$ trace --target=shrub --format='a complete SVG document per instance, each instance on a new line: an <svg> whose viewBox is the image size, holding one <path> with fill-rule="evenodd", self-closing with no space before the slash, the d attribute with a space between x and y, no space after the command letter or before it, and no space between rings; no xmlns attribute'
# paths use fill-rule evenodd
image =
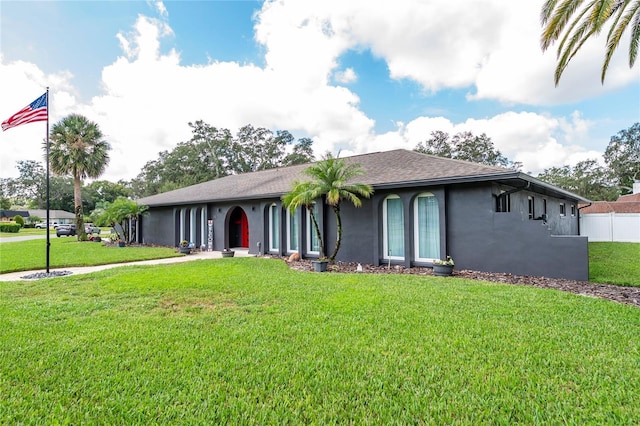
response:
<svg viewBox="0 0 640 426"><path fill-rule="evenodd" d="M0 224L0 232L14 233L18 233L21 228L20 224L9 222L11 223L4 223Z"/></svg>
<svg viewBox="0 0 640 426"><path fill-rule="evenodd" d="M15 215L17 216L14 216L13 221L20 225L20 227L24 227L25 222L23 217L19 215Z"/></svg>

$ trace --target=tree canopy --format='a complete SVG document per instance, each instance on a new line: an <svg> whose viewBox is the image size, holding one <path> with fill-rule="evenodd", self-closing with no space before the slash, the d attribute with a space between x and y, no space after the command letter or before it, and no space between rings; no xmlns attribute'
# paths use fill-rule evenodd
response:
<svg viewBox="0 0 640 426"><path fill-rule="evenodd" d="M272 131L264 128L247 125L241 128L234 137L228 129L218 129L200 120L189 124L192 129L192 138L188 141L179 143L173 150L160 152L158 159L147 163L136 178L132 180L131 186L134 196L147 196L215 179L229 175L311 162L314 158L311 146L313 142L307 138L303 138L294 143L294 137L287 131ZM291 154L286 154L286 146L294 144Z"/></svg>
<svg viewBox="0 0 640 426"><path fill-rule="evenodd" d="M621 130L618 134L611 137L610 142L604 154L605 161L611 172L613 178L616 184L623 194L632 192L633 184L635 180L640 180L640 122L636 122L629 129Z"/></svg>
<svg viewBox="0 0 640 426"><path fill-rule="evenodd" d="M448 133L441 131L435 131L431 133L431 138L418 144L414 149L414 151L442 157L469 161L488 165L514 168L519 169L521 164L512 162L496 149L490 137L483 133L479 136L475 136L470 132L462 132L455 134L452 138Z"/></svg>

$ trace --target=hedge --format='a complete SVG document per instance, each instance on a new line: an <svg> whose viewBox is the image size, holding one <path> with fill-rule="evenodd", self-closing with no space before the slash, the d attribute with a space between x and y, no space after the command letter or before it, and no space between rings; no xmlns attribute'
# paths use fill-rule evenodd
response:
<svg viewBox="0 0 640 426"><path fill-rule="evenodd" d="M20 224L14 223L1 223L0 226L0 232L14 233L18 233L21 228Z"/></svg>

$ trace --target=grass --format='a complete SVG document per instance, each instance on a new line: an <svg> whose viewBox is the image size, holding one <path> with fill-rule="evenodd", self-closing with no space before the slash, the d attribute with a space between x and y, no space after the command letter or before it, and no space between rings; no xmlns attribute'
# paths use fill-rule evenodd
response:
<svg viewBox="0 0 640 426"><path fill-rule="evenodd" d="M635 286L640 286L640 243L630 243L594 242L589 244L589 258L590 264L589 271L590 281L601 283L608 283L620 285Z"/></svg>
<svg viewBox="0 0 640 426"><path fill-rule="evenodd" d="M271 259L235 258L161 266L130 266L97 273L48 280L2 283L0 291L0 424L222 424L424 424L632 424L640 418L637 396L640 385L640 309L607 301L551 290L450 278L386 275L303 273L289 270L284 263Z"/></svg>
<svg viewBox="0 0 640 426"><path fill-rule="evenodd" d="M46 235L46 229L27 228L23 228L17 233L0 232L0 237L16 237ZM49 233L55 236L55 229L50 229Z"/></svg>
<svg viewBox="0 0 640 426"><path fill-rule="evenodd" d="M117 263L180 256L174 249L163 247L138 247L134 246L122 248L111 246L106 246L101 243L89 242L79 242L73 237L51 238L50 255L50 266L53 268ZM45 238L25 241L0 243L0 273L40 269L44 269L46 265L46 245Z"/></svg>

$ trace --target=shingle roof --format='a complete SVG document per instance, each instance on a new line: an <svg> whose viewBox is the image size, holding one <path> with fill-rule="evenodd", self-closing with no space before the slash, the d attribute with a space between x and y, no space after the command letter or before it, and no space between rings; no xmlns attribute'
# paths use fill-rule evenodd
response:
<svg viewBox="0 0 640 426"><path fill-rule="evenodd" d="M613 212L618 213L640 213L640 201L632 201L614 202L598 201L586 206L580 209L582 214L611 213Z"/></svg>
<svg viewBox="0 0 640 426"><path fill-rule="evenodd" d="M634 194L629 194L620 196L617 200L619 202L640 202L640 193L636 193Z"/></svg>
<svg viewBox="0 0 640 426"><path fill-rule="evenodd" d="M513 170L429 155L407 150L400 149L388 151L364 154L350 157L344 157L345 161L358 163L363 167L365 174L357 178L358 182L370 184L374 189L395 186L409 186L417 184L432 184L493 179L521 179L526 176ZM173 205L242 199L270 198L278 197L291 190L293 180L305 180L306 176L302 173L310 164L300 165L229 176L172 191L143 198L138 201L142 204L153 206Z"/></svg>

